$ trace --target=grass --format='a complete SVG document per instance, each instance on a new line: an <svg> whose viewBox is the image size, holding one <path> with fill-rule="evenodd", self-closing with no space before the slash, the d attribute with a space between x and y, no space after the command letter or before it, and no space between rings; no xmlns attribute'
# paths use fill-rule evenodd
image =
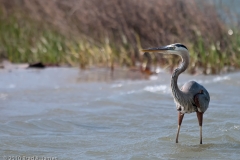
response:
<svg viewBox="0 0 240 160"><path fill-rule="evenodd" d="M27 18L23 22L15 17L10 17L5 18L1 14L0 23L0 51L1 57L9 60L14 63L32 63L41 62L45 64L60 64L74 66L79 66L84 69L87 66L97 65L101 65L110 66L117 62L120 64L129 65L132 63L128 56L129 52L131 55L132 49L130 45L126 42L123 46L119 47L115 44L110 42L106 37L105 43L98 43L94 41L89 41L84 37L71 39L54 30L51 26L44 26L37 22Z"/></svg>
<svg viewBox="0 0 240 160"><path fill-rule="evenodd" d="M52 63L54 64L62 62L67 49L65 44L67 40L62 36L55 32L48 29L43 28L33 21L27 20L23 22L13 17L4 19L3 16L0 20L0 44L1 52L6 58L15 63L27 62L31 63L35 62L40 61L47 63Z"/></svg>
<svg viewBox="0 0 240 160"><path fill-rule="evenodd" d="M144 57L139 51L142 47L154 47L154 44L166 44L178 42L182 42L189 48L191 59L191 63L188 71L193 74L201 70L205 74L217 74L222 72L240 68L240 31L237 27L232 32L225 29L228 28L214 17L214 21L209 21L209 24L205 26L199 26L204 21L212 20L212 17L203 19L204 15L198 11L200 17L196 17L193 10L185 20L194 23L192 28L184 28L182 23L170 18L171 25L165 26L165 32L171 36L161 36L155 39L150 39L148 34L152 32L157 35L166 34L157 31L161 29L155 27L170 20L159 17L163 19L156 20L156 25L150 22L144 25L140 22L133 19L126 19L132 16L126 16L125 21L120 17L122 28L115 28L116 32L107 27L99 26L100 30L93 28L92 20L90 23L92 33L84 32L84 27L79 26L80 30L77 32L64 32L57 26L48 22L43 19L35 19L24 12L18 10L6 12L3 6L0 10L0 59L6 58L14 63L32 63L41 62L47 64L77 66L84 68L92 66L124 67L132 67L136 66L137 62L145 62ZM158 56L152 56L154 65L158 65L160 62L166 65L176 66L179 59L163 59ZM152 12L145 10L140 11L144 14L139 17L147 21L147 15L152 16L161 11L155 7ZM173 14L176 12L177 19L181 19L182 15L177 12L182 3L174 5ZM101 12L94 6L95 11L101 20ZM79 21L78 24L85 26L84 22ZM162 5L157 0L155 5ZM187 36L182 34L186 29ZM72 29L64 26L67 31ZM102 21L95 24L106 21L106 17ZM211 29L214 25L219 27ZM125 5L120 9L125 10ZM146 5L150 5L144 1L142 1ZM194 21L190 15L194 15ZM171 2L169 1L167 5L171 5ZM136 5L131 2L129 5ZM113 24L118 23L113 20ZM119 2L117 0L111 3ZM208 15L217 15L210 13ZM129 30L125 31L128 26Z"/></svg>
<svg viewBox="0 0 240 160"><path fill-rule="evenodd" d="M239 69L240 65L239 61L240 55L239 50L240 52L240 34L238 30L235 30L232 35L228 35L226 34L224 38L226 38L230 41L229 45L224 48L221 49L220 44L220 42L213 43L208 46L210 47L206 47L203 42L203 38L199 36L197 43L192 46L190 50L191 61L191 65L193 67L189 69L191 70L196 67L201 68L203 69L203 73L206 74L217 74L223 72L227 72Z"/></svg>

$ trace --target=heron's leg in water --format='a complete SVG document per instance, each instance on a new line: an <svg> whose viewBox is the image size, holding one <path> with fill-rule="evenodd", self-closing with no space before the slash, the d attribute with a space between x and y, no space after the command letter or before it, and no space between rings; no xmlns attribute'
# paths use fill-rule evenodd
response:
<svg viewBox="0 0 240 160"><path fill-rule="evenodd" d="M198 119L200 130L200 144L202 144L202 128L203 116L203 112L197 112L199 111L196 112Z"/></svg>
<svg viewBox="0 0 240 160"><path fill-rule="evenodd" d="M183 115L180 111L178 114L178 128L176 138L176 143L178 143L179 132L180 130L181 125L184 115L184 113Z"/></svg>

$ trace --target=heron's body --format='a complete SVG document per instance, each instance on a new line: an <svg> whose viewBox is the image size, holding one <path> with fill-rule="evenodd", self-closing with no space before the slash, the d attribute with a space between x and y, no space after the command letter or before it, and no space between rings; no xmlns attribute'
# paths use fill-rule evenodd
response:
<svg viewBox="0 0 240 160"><path fill-rule="evenodd" d="M176 98L174 98L176 104L177 110L183 114L188 113L196 112L196 111L200 112L204 112L207 110L208 106L209 99L210 99L208 91L201 85L194 81L189 81L182 86L181 90L183 93L185 101L183 103L180 99L180 101ZM194 96L198 95L198 98L201 103L199 107L198 108L196 103L195 105ZM200 91L202 91L201 95L200 92Z"/></svg>
<svg viewBox="0 0 240 160"><path fill-rule="evenodd" d="M179 56L182 58L182 62L179 66L179 67L175 69L172 75L171 82L172 95L173 95L175 103L176 103L177 110L179 111L178 118L178 129L176 139L176 143L178 143L178 138L181 124L185 113L189 113L196 112L197 114L198 119L200 128L200 144L202 144L202 126L203 114L207 109L210 101L210 97L208 91L201 85L194 81L190 81L186 83L179 89L177 82L178 78L179 75L186 70L189 64L189 53L187 47L181 44L177 43L178 44L172 44L167 46L154 48L146 49L142 50L148 52L158 52L168 54L174 54Z"/></svg>

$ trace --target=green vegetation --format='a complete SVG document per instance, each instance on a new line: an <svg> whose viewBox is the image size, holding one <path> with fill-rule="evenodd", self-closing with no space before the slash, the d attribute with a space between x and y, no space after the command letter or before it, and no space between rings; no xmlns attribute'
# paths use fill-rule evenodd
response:
<svg viewBox="0 0 240 160"><path fill-rule="evenodd" d="M58 63L63 61L63 56L66 52L66 48L65 43L66 41L64 37L59 35L55 32L41 27L34 23L33 21L27 20L23 22L19 20L14 17L8 18L0 18L0 46L2 54L5 54L5 57L11 61L16 63L23 62L32 62L41 61L49 63Z"/></svg>
<svg viewBox="0 0 240 160"><path fill-rule="evenodd" d="M240 52L240 40L239 42L240 37L240 33L236 30L234 32L231 30L228 32L233 32L232 36L227 34L222 38L226 38L229 42L229 45L222 48L219 41L212 43L208 45L210 47L206 48L205 46L202 37L199 37L197 43L192 46L190 50L191 60L191 66L193 70L197 67L203 69L203 73L206 74L216 74L222 72L227 72L235 70L240 68L240 62L239 64L240 55L239 50Z"/></svg>
<svg viewBox="0 0 240 160"><path fill-rule="evenodd" d="M144 58L139 50L146 47L151 47L179 42L186 44L190 51L191 57L191 64L189 68L189 73L195 73L200 70L205 74L215 74L224 71L228 71L232 68L237 70L240 66L240 34L237 28L234 31L228 30L226 25L221 21L214 8L207 4L202 4L200 9L196 4L183 2L169 1L163 4L156 0L153 4L140 0L137 4L134 2L126 1L127 4L122 3L121 0L107 1L100 1L89 0L87 4L79 0L79 4L69 3L69 5L79 5L79 7L86 8L85 12L80 9L74 13L70 8L58 7L61 1L55 2L48 2L54 12L50 13L47 6L41 8L42 5L35 5L34 0L22 5L18 5L13 2L7 2L7 0L0 0L0 59L6 58L14 63L31 63L40 62L47 64L78 66L82 68L89 66L106 66L110 67L117 66L135 66L137 62L144 62ZM154 63L176 66L179 59L163 59L157 55L153 55ZM172 11L171 14L167 14L166 7L171 7ZM65 21L69 23L62 23L52 22L57 18L60 22ZM44 11L38 13L39 7ZM91 10L87 10L87 6L91 6ZM132 7L131 14L128 7ZM63 16L70 14L69 9L71 12L71 16ZM87 19L82 17L89 17L89 14L91 18ZM106 10L101 10L101 4L104 9ZM39 2L44 4L44 0ZM204 12L203 8L209 12Z"/></svg>
<svg viewBox="0 0 240 160"><path fill-rule="evenodd" d="M116 61L119 64L131 65L132 62L129 57L129 53L133 52L133 48L126 42L121 47L116 47L116 44L112 43L106 38L105 42L101 43L89 40L83 36L78 38L70 38L55 30L51 26L47 25L43 25L37 21L35 21L26 17L18 19L14 16L5 18L0 13L0 50L1 58L6 58L14 63L24 63L26 62L31 63L42 62L45 64L54 65L58 64L74 66L80 65L81 69L87 67L85 66L98 65L112 66Z"/></svg>

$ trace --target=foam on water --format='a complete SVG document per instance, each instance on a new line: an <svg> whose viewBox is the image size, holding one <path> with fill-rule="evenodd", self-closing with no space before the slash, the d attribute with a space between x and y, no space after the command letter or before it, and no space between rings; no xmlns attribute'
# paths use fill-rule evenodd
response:
<svg viewBox="0 0 240 160"><path fill-rule="evenodd" d="M153 86L148 86L144 88L145 91L154 92L159 92L159 91L163 93L170 93L170 89L169 86L165 85L157 85Z"/></svg>
<svg viewBox="0 0 240 160"><path fill-rule="evenodd" d="M214 77L213 82L217 82L221 81L230 80L230 77L228 76L219 76L215 78Z"/></svg>

